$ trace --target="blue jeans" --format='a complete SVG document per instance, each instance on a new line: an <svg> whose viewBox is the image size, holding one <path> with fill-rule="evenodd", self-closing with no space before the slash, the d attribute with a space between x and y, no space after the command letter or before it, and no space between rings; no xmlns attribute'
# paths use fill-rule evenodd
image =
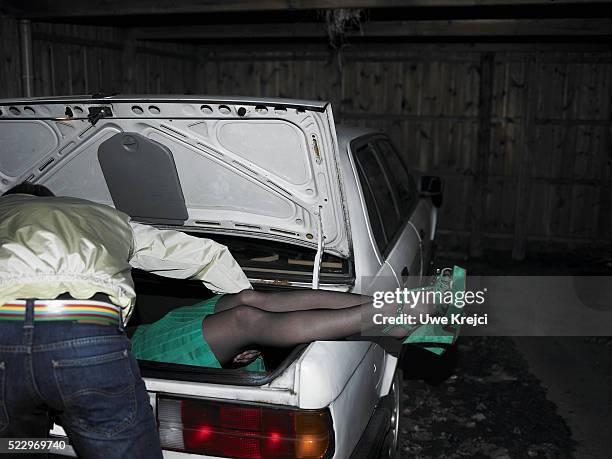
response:
<svg viewBox="0 0 612 459"><path fill-rule="evenodd" d="M0 437L46 438L53 418L63 426L80 458L162 458L156 424L147 393L136 361L131 353L130 341L119 327L62 321L52 322L34 322L32 308L29 304L24 321L0 321Z"/></svg>

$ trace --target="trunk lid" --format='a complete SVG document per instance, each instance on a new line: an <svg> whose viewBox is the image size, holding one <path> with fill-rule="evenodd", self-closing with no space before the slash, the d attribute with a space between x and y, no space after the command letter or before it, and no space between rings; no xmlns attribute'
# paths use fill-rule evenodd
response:
<svg viewBox="0 0 612 459"><path fill-rule="evenodd" d="M338 148L332 112L329 103L279 99L223 98L187 96L139 97L119 96L96 98L74 96L67 98L46 98L0 101L0 182L3 190L25 180L47 185L57 194L83 198L114 206L115 190L111 190L100 165L98 154L101 144L116 136L130 134L130 143L145 138L171 151L180 183L177 196L184 201L185 215L181 222L185 227L196 227L225 234L241 234L290 242L314 248L324 245L324 251L345 257L350 253L349 230L338 160ZM124 141L114 144L126 156L135 146ZM149 177L151 165L143 160L140 173Z"/></svg>

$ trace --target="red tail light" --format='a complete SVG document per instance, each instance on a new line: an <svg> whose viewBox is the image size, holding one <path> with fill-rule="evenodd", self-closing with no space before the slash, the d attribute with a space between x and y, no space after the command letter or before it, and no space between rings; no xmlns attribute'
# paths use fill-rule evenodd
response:
<svg viewBox="0 0 612 459"><path fill-rule="evenodd" d="M218 401L164 397L159 396L157 401L158 423L161 442L164 449L217 456L244 459L322 459L330 457L333 453L333 433L330 414L327 410L296 410L267 406L236 404Z"/></svg>

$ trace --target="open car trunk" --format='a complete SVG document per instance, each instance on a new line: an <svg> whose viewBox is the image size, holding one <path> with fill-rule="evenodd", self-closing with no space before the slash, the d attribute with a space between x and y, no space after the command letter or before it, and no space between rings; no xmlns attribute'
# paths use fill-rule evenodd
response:
<svg viewBox="0 0 612 459"><path fill-rule="evenodd" d="M240 237L214 235L214 240L228 246L236 259L251 280L258 279L253 283L258 291L274 291L294 289L301 285L307 285L311 277L316 251L293 245ZM139 360L142 375L146 377L184 381L239 385L262 385L271 382L299 357L308 344L303 344L288 348L261 348L266 372L251 371L241 368L216 368ZM194 304L214 296L200 281L165 278L134 269L132 273L134 279L137 295L135 310L126 328L127 334L131 337L139 325L150 324L162 318L169 312L180 307ZM352 265L348 260L325 253L321 262L321 282L330 285L346 285L345 290L354 281ZM190 233L197 237L208 237L203 233Z"/></svg>
<svg viewBox="0 0 612 459"><path fill-rule="evenodd" d="M24 180L48 186L56 195L77 197L116 207L137 221L210 238L227 245L256 288L308 288L314 285L347 290L353 282L350 235L338 158L338 147L331 106L325 102L289 100L183 96L119 96L103 97L74 96L20 100L0 100L0 192ZM264 351L266 373L231 369L204 368L158 362L141 362L143 376L164 379L255 385L271 381L299 355L300 348ZM136 272L137 306L127 328L131 333L137 325L153 323L175 308L196 303L212 296L200 283L159 278ZM270 245L263 249L258 242Z"/></svg>
<svg viewBox="0 0 612 459"><path fill-rule="evenodd" d="M139 360L142 376L154 378L239 385L262 385L271 381L294 361L307 345L300 345L292 348L278 349L262 349L266 372L257 372L249 371L239 368L215 368ZM135 281L137 293L136 311L131 318L126 329L128 336L133 334L138 325L151 323L162 318L168 312L182 306L194 304L213 295L199 281L188 281L163 278L140 271L134 271L133 276Z"/></svg>

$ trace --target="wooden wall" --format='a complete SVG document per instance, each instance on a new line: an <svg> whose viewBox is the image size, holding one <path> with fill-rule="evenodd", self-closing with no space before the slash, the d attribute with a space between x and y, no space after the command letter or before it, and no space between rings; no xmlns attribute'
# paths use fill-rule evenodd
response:
<svg viewBox="0 0 612 459"><path fill-rule="evenodd" d="M0 17L0 97L20 96L22 94L21 71L21 63L19 51L19 40L18 25L17 21Z"/></svg>
<svg viewBox="0 0 612 459"><path fill-rule="evenodd" d="M440 222L443 245L468 250L472 228L479 223L473 214L478 192L474 177L484 178L482 224L484 247L510 249L514 246L516 225L523 226L530 245L540 250L547 247L557 250L612 241L612 146L610 142L611 119L612 53L599 51L564 52L549 46L539 51L511 50L491 46L471 52L463 46L421 45L388 47L351 47L342 53L342 65L328 52L261 52L203 51L200 89L208 93L238 94L331 99L334 103L335 118L340 122L382 129L388 133L414 168L443 176L447 186ZM490 90L490 135L486 142L484 165L479 165L479 146L481 74L484 54L491 56L492 80ZM517 201L519 184L523 189L523 196ZM526 145L530 140L534 147L527 154Z"/></svg>
<svg viewBox="0 0 612 459"><path fill-rule="evenodd" d="M612 146L611 142L612 52L589 44L510 45L426 44L368 44L347 46L340 54L323 45L199 45L135 42L127 33L115 28L33 24L35 95L44 95L107 92L142 93L186 93L265 96L332 100L337 121L386 130L414 168L444 177L446 184L445 202L440 216L440 240L442 247L477 252L484 247L508 249L520 258L528 245L530 250L572 250L577 247L612 245ZM3 96L20 96L19 59L12 46L18 43L16 26L12 21L2 20L3 65L0 69L0 91Z"/></svg>
<svg viewBox="0 0 612 459"><path fill-rule="evenodd" d="M160 93L167 94L192 92L195 79L192 63L195 59L193 47L170 44L138 44L131 40L128 33L121 29L108 27L90 27L70 25L33 24L33 47L35 74L35 94L43 95L111 93Z"/></svg>

